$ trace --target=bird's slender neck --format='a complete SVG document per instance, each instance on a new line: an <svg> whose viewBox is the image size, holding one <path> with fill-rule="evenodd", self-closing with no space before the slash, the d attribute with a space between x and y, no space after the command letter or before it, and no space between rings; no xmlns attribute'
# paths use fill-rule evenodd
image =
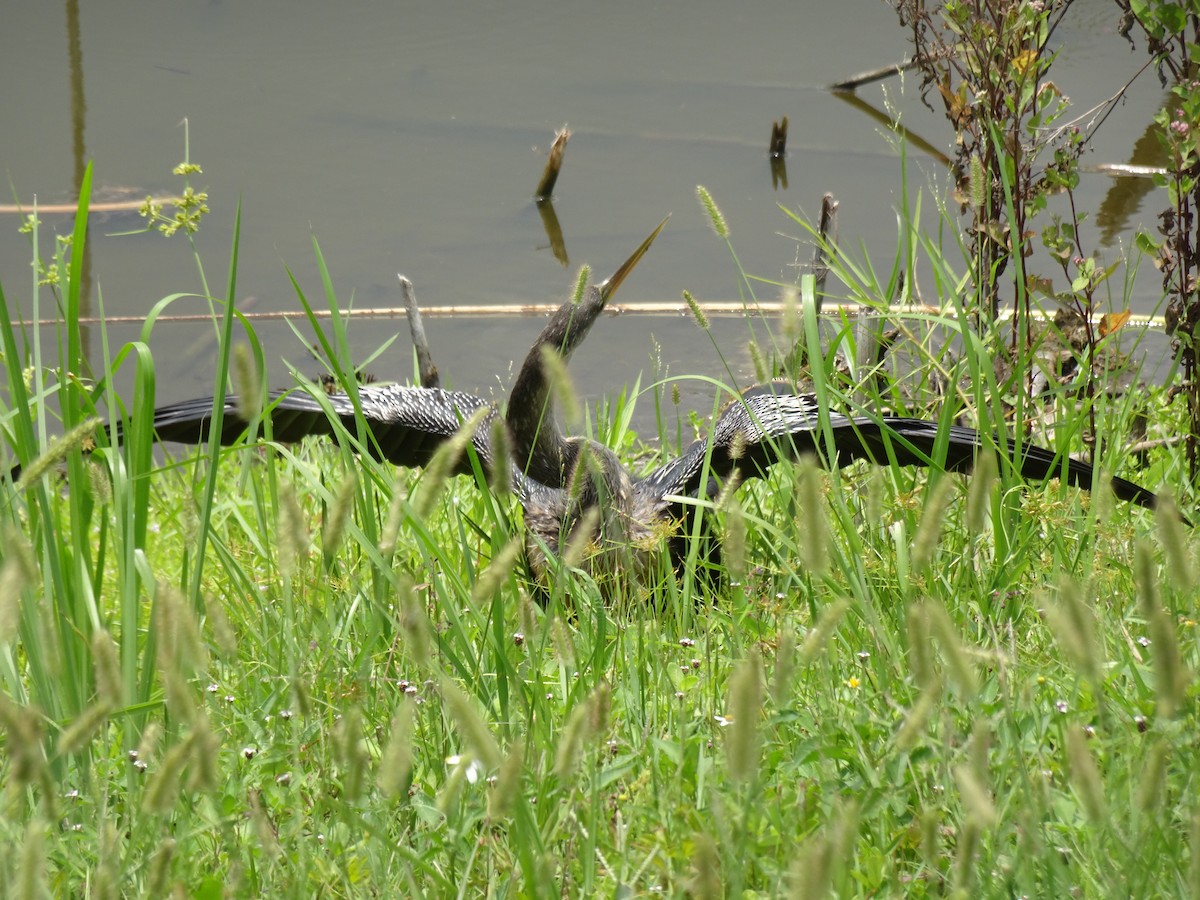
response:
<svg viewBox="0 0 1200 900"><path fill-rule="evenodd" d="M551 385L542 355L548 350L556 352L565 363L584 339L610 299L666 225L665 218L659 225L607 280L596 286L589 286L577 302L568 301L557 310L533 344L521 367L510 394L506 420L512 441L514 463L531 478L547 486L561 488L575 464L575 449L559 430L551 404Z"/></svg>
<svg viewBox="0 0 1200 900"><path fill-rule="evenodd" d="M547 486L563 487L574 462L575 448L560 431L553 409L550 378L547 373L543 355L547 348L558 354L565 362L582 342L605 306L610 293L594 286L588 288L579 303L566 303L557 310L533 344L520 369L510 394L506 418L512 442L514 462L531 477Z"/></svg>

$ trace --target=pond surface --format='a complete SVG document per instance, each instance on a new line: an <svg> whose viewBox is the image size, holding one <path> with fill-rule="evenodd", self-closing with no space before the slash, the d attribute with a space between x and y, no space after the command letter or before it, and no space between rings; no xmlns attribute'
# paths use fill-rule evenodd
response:
<svg viewBox="0 0 1200 900"><path fill-rule="evenodd" d="M891 7L877 0L816 4L788 2L438 2L114 2L9 4L0 41L0 166L7 202L60 203L71 199L80 160L94 159L98 197L177 193L187 117L191 159L204 168L192 181L212 207L196 240L214 293L223 294L235 209L242 204L238 305L256 311L299 310L288 269L316 305L325 305L311 242L318 240L342 307L398 307L397 271L413 279L423 309L470 304L556 303L566 295L581 263L605 278L668 212L672 222L620 291L619 302L676 301L685 287L701 300L738 300L737 267L694 198L697 184L707 186L727 216L739 261L749 274L789 282L812 253L778 205L816 217L825 191L837 196L842 244L863 247L880 269L890 269L904 178L930 224L947 184L945 168L934 156L910 146L907 173L880 123L824 85L902 59L908 49ZM135 213L106 213L91 221L93 296L113 316L143 316L161 297L201 287L189 247L182 236L116 235L142 226ZM657 347L670 374L728 376L709 339L686 317L605 318L572 365L585 396L595 397L652 374ZM1052 74L1080 113L1116 93L1146 60L1118 37L1115 5L1080 0L1059 32L1063 50ZM462 317L427 321L435 359L451 386L484 392L508 383L511 361L525 353L541 319ZM1087 221L1083 243L1110 259L1166 202L1146 181L1085 174L1079 197ZM210 392L215 352L211 325L160 323L153 338L162 401ZM1164 93L1147 71L1101 129L1087 162L1131 162ZM568 122L573 132L554 202L569 264L557 260L531 197L554 132ZM908 126L938 148L951 143L945 119L923 108L911 77L863 87L858 97L882 109L886 93ZM291 383L284 361L314 372L306 323L258 322L273 385ZM402 336L372 368L389 378L410 372L409 343L403 319L362 319L350 326L354 352L363 359L398 330ZM10 213L0 216L0 280L12 304L29 311L29 245ZM716 321L717 344L739 379L750 380L742 319ZM786 187L773 182L766 151L772 120L790 119ZM1158 277L1147 265L1135 284L1134 309L1152 313L1159 299ZM72 227L67 215L43 215L42 251ZM713 390L699 381L684 393L707 412ZM137 325L112 325L110 342L134 339ZM204 312L202 300L184 300L173 312ZM777 289L763 285L759 299L777 300Z"/></svg>

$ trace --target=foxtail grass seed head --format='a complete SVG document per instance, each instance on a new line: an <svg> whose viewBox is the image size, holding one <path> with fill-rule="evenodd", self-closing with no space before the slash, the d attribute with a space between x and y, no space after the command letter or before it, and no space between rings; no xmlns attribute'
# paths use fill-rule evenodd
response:
<svg viewBox="0 0 1200 900"><path fill-rule="evenodd" d="M9 760L9 792L20 792L27 785L40 777L45 763L42 741L44 720L42 714L34 708L19 705L12 701L6 693L0 691L0 725L7 736L6 749Z"/></svg>
<svg viewBox="0 0 1200 900"><path fill-rule="evenodd" d="M208 667L208 657L192 607L177 588L160 583L155 593L155 622L160 667L164 669L172 668L183 674Z"/></svg>
<svg viewBox="0 0 1200 900"><path fill-rule="evenodd" d="M830 878L836 877L839 870L843 869L846 863L854 859L858 834L860 817L860 807L856 800L840 800L835 805L831 819L833 823L830 834Z"/></svg>
<svg viewBox="0 0 1200 900"><path fill-rule="evenodd" d="M413 514L419 521L428 518L434 504L446 482L489 411L485 406L479 409L462 423L454 435L439 446L425 470L417 496L413 506ZM388 552L395 546L393 542Z"/></svg>
<svg viewBox="0 0 1200 900"><path fill-rule="evenodd" d="M493 421L491 425L491 447L493 456L490 485L492 492L498 496L504 496L511 492L511 448L508 430L503 419L498 416Z"/></svg>
<svg viewBox="0 0 1200 900"><path fill-rule="evenodd" d="M381 554L387 557L391 557L395 550L399 535L400 529L404 521L406 507L405 492L408 481L408 475L407 470L397 467L391 488L387 514L381 534L379 547Z"/></svg>
<svg viewBox="0 0 1200 900"><path fill-rule="evenodd" d="M164 755L160 765L152 774L143 797L142 804L144 810L152 815L164 816L170 814L179 796L181 779L190 754L190 742L185 739L171 746Z"/></svg>
<svg viewBox="0 0 1200 900"><path fill-rule="evenodd" d="M703 208L709 217L711 226L719 237L727 240L730 236L730 232L724 217L708 190L703 186L697 186L696 190L697 196Z"/></svg>
<svg viewBox="0 0 1200 900"><path fill-rule="evenodd" d="M916 681L926 694L935 695L941 690L934 663L928 609L923 603L914 603L907 608L906 623L908 643L907 654L910 669Z"/></svg>
<svg viewBox="0 0 1200 900"><path fill-rule="evenodd" d="M411 775L413 763L412 740L413 721L415 705L406 698L402 698L396 709L391 721L391 729L381 757L378 775L378 785L384 796L393 800L401 798L407 789Z"/></svg>
<svg viewBox="0 0 1200 900"><path fill-rule="evenodd" d="M1191 860L1189 868L1189 877L1191 894L1193 898L1200 897L1200 810L1194 810L1191 824L1189 845Z"/></svg>
<svg viewBox="0 0 1200 900"><path fill-rule="evenodd" d="M159 746L164 734L164 729L161 723L156 721L151 721L144 727L137 749L138 759L148 763L157 756Z"/></svg>
<svg viewBox="0 0 1200 900"><path fill-rule="evenodd" d="M796 660L797 646L795 632L790 628L783 628L778 637L775 655L774 668L770 692L772 701L777 709L785 706L790 697Z"/></svg>
<svg viewBox="0 0 1200 900"><path fill-rule="evenodd" d="M265 857L272 862L277 861L282 854L278 839L276 830L262 801L261 792L257 789L250 789L249 794L250 813L259 845Z"/></svg>
<svg viewBox="0 0 1200 900"><path fill-rule="evenodd" d="M3 529L3 538L7 556L0 567L0 645L11 644L16 638L20 625L22 592L35 583L37 575L30 548L24 538L10 526Z"/></svg>
<svg viewBox="0 0 1200 900"><path fill-rule="evenodd" d="M698 326L703 330L708 331L710 327L709 321L703 309L693 296L688 290L683 290L682 296Z"/></svg>
<svg viewBox="0 0 1200 900"><path fill-rule="evenodd" d="M336 744L342 771L342 790L345 798L351 801L357 800L361 796L368 769L368 757L364 739L361 709L352 706L340 719L336 731Z"/></svg>
<svg viewBox="0 0 1200 900"><path fill-rule="evenodd" d="M238 657L238 637L226 613L224 599L211 596L207 596L205 600L205 617L220 656L227 661L232 661Z"/></svg>
<svg viewBox="0 0 1200 900"><path fill-rule="evenodd" d="M829 895L832 872L832 857L833 849L830 841L824 834L816 834L803 841L795 855L795 860L790 870L791 896L797 900L825 900Z"/></svg>
<svg viewBox="0 0 1200 900"><path fill-rule="evenodd" d="M865 523L872 530L884 528L885 472L878 468L871 468L867 476L865 512L866 516Z"/></svg>
<svg viewBox="0 0 1200 900"><path fill-rule="evenodd" d="M561 785L569 785L572 781L579 756L588 734L589 714L589 703L584 701L576 703L558 739L554 768L556 777Z"/></svg>
<svg viewBox="0 0 1200 900"><path fill-rule="evenodd" d="M938 808L930 807L922 811L919 818L920 837L919 835L921 857L927 866L936 867L940 858L940 830L941 820Z"/></svg>
<svg viewBox="0 0 1200 900"><path fill-rule="evenodd" d="M175 719L185 722L194 722L198 714L195 697L188 681L173 658L164 656L160 658L160 675L164 691L166 708Z"/></svg>
<svg viewBox="0 0 1200 900"><path fill-rule="evenodd" d="M243 421L251 422L261 414L261 383L248 347L243 344L237 344L232 348L233 364L233 384L238 414Z"/></svg>
<svg viewBox="0 0 1200 900"><path fill-rule="evenodd" d="M1103 780L1098 767L1087 744L1087 738L1081 727L1073 725L1067 729L1066 746L1069 776L1087 815L1095 824L1105 821L1107 814Z"/></svg>
<svg viewBox="0 0 1200 900"><path fill-rule="evenodd" d="M573 428L578 427L582 419L581 408L564 359L553 347L545 346L540 349L542 366L552 397L566 424Z"/></svg>
<svg viewBox="0 0 1200 900"><path fill-rule="evenodd" d="M731 677L728 702L733 721L727 732L726 752L729 775L735 782L748 783L754 779L758 768L759 742L759 722L762 711L762 659L756 648L737 667Z"/></svg>
<svg viewBox="0 0 1200 900"><path fill-rule="evenodd" d="M442 676L440 683L441 695L444 703L458 727L467 746L478 761L489 771L497 769L502 761L500 750L495 738L485 722L476 702L470 698L452 681L446 676Z"/></svg>
<svg viewBox="0 0 1200 900"><path fill-rule="evenodd" d="M726 480L715 500L714 506L723 509L727 508L741 484L742 478L739 472L734 471ZM745 435L741 432L736 432L730 449L730 457L737 460L744 453L745 443Z"/></svg>
<svg viewBox="0 0 1200 900"><path fill-rule="evenodd" d="M1141 770L1141 777L1137 791L1137 804L1139 809L1146 813L1153 813L1161 806L1163 789L1170 752L1170 744L1164 739L1159 739L1151 748L1146 761Z"/></svg>
<svg viewBox="0 0 1200 900"><path fill-rule="evenodd" d="M604 735L608 730L611 711L611 688L607 682L601 682L591 693L588 706L589 718L589 735L595 737Z"/></svg>
<svg viewBox="0 0 1200 900"><path fill-rule="evenodd" d="M400 617L399 625L410 657L415 665L422 670L428 667L430 659L430 625L426 611L420 601L411 583L406 576L401 576L398 581L397 605Z"/></svg>
<svg viewBox="0 0 1200 900"><path fill-rule="evenodd" d="M291 686L297 708L303 718L307 719L312 715L313 707L311 693L304 678L298 677L293 678Z"/></svg>
<svg viewBox="0 0 1200 900"><path fill-rule="evenodd" d="M166 837L159 844L150 860L147 879L147 897L167 897L167 885L169 881L171 872L171 864L176 848L176 839Z"/></svg>
<svg viewBox="0 0 1200 900"><path fill-rule="evenodd" d="M521 741L516 741L510 746L509 751L498 773L493 787L488 799L488 818L493 821L503 820L508 817L513 802L519 794L524 774L525 747Z"/></svg>
<svg viewBox="0 0 1200 900"><path fill-rule="evenodd" d="M725 531L722 552L732 582L743 583L746 571L746 524L742 508L735 494L730 494L726 500Z"/></svg>
<svg viewBox="0 0 1200 900"><path fill-rule="evenodd" d="M575 665L576 655L575 647L569 631L565 623L561 617L555 617L551 626L551 635L559 661L566 668L573 669Z"/></svg>
<svg viewBox="0 0 1200 900"><path fill-rule="evenodd" d="M304 514L290 484L285 483L280 486L277 531L279 550L279 565L281 573L285 578L295 578L307 554L309 546L309 538Z"/></svg>
<svg viewBox="0 0 1200 900"><path fill-rule="evenodd" d="M918 570L926 569L931 563L940 538L941 529L950 495L954 488L954 483L950 478L942 477L933 488L923 511L913 544L912 553L913 567Z"/></svg>
<svg viewBox="0 0 1200 900"><path fill-rule="evenodd" d="M356 496L358 483L356 475L352 470L339 484L322 530L322 550L324 563L328 568L335 556L344 536L346 524L353 510Z"/></svg>
<svg viewBox="0 0 1200 900"><path fill-rule="evenodd" d="M93 458L88 458L86 466L86 470L92 492L95 498L96 505L102 507L107 506L112 500L112 482L107 468L103 466Z"/></svg>
<svg viewBox="0 0 1200 900"><path fill-rule="evenodd" d="M707 834L697 833L693 839L692 872L687 886L689 895L699 900L721 900L724 895L719 863L719 855L715 842Z"/></svg>
<svg viewBox="0 0 1200 900"><path fill-rule="evenodd" d="M973 878L975 859L983 824L968 814L959 831L957 837L957 850L954 867L954 887L955 893L951 896L962 897L969 896Z"/></svg>
<svg viewBox="0 0 1200 900"><path fill-rule="evenodd" d="M98 701L109 709L115 709L123 703L123 687L117 646L108 632L102 629L96 629L92 636L92 656L96 682L96 689Z"/></svg>
<svg viewBox="0 0 1200 900"><path fill-rule="evenodd" d="M822 477L813 458L806 454L801 460L796 470L796 482L797 500L805 520L800 549L802 562L807 571L817 576L823 575L827 570L829 562L828 545L828 524L822 488Z"/></svg>
<svg viewBox="0 0 1200 900"><path fill-rule="evenodd" d="M96 416L85 420L62 436L51 441L45 452L24 469L15 487L18 492L22 492L35 483L50 470L63 461L72 450L83 447L91 438L102 420Z"/></svg>
<svg viewBox="0 0 1200 900"><path fill-rule="evenodd" d="M896 744L899 749L906 751L913 749L919 743L922 738L935 705L936 695L929 691L922 691L919 695L916 702L905 717L896 735Z"/></svg>
<svg viewBox="0 0 1200 900"><path fill-rule="evenodd" d="M1155 516L1159 540L1163 548L1167 573L1176 589L1182 593L1189 594L1193 592L1196 581L1194 561L1189 551L1184 527L1174 500L1169 495L1160 494L1155 510Z"/></svg>
<svg viewBox="0 0 1200 900"><path fill-rule="evenodd" d="M819 654L825 652L828 643L849 606L849 601L843 596L829 606L821 613L817 622L810 630L806 636L800 650L800 660L802 665L806 666L811 664Z"/></svg>
<svg viewBox="0 0 1200 900"><path fill-rule="evenodd" d="M981 211L985 206L985 185L988 179L985 175L982 162L978 154L971 154L969 162L969 179L968 186L970 201L974 210Z"/></svg>
<svg viewBox="0 0 1200 900"><path fill-rule="evenodd" d="M472 592L472 600L477 605L481 605L491 600L499 591L512 572L522 552L523 542L520 537L513 537L493 558L491 564L480 573Z"/></svg>
<svg viewBox="0 0 1200 900"><path fill-rule="evenodd" d="M992 733L986 718L982 718L975 720L967 746L968 764L972 767L972 771L980 783L986 786L989 779L990 769L989 757L992 741Z"/></svg>
<svg viewBox="0 0 1200 900"><path fill-rule="evenodd" d="M106 704L98 702L87 706L60 735L56 748L58 755L68 756L81 751L107 721L110 709Z"/></svg>
<svg viewBox="0 0 1200 900"><path fill-rule="evenodd" d="M966 520L969 534L973 536L983 533L991 504L992 491L997 475L997 462L994 452L989 448L978 454L973 472L970 480L966 505Z"/></svg>
<svg viewBox="0 0 1200 900"><path fill-rule="evenodd" d="M1071 578L1065 577L1060 580L1057 599L1045 602L1046 619L1060 647L1086 680L1094 686L1099 686L1103 677L1103 654L1096 632L1094 616L1084 599L1080 586Z"/></svg>
<svg viewBox="0 0 1200 900"><path fill-rule="evenodd" d="M28 824L25 831L20 854L20 862L14 895L17 900L39 900L50 896L45 879L46 871L45 841L46 823L36 815Z"/></svg>
<svg viewBox="0 0 1200 900"><path fill-rule="evenodd" d="M963 765L955 768L954 775L962 803L967 812L967 816L985 827L992 827L997 821L996 811L988 790L973 771L971 766Z"/></svg>
<svg viewBox="0 0 1200 900"><path fill-rule="evenodd" d="M572 529L562 553L562 560L565 565L571 568L578 568L596 550L595 541L601 518L601 510L594 506L588 508Z"/></svg>
<svg viewBox="0 0 1200 900"><path fill-rule="evenodd" d="M756 380L760 382L765 382L769 380L771 372L758 341L750 340L747 345L747 349L750 355L752 364L755 374Z"/></svg>
<svg viewBox="0 0 1200 900"><path fill-rule="evenodd" d="M947 669L953 678L961 694L967 698L974 698L978 691L978 681L974 666L969 657L968 651L944 606L929 597L922 601L925 608L927 620L933 635L942 653Z"/></svg>
<svg viewBox="0 0 1200 900"><path fill-rule="evenodd" d="M1145 541L1138 541L1135 546L1135 579L1139 596L1139 605L1146 622L1154 671L1159 716L1170 718L1181 707L1186 689L1187 675L1180 654L1172 621L1158 600L1158 588L1152 550Z"/></svg>
<svg viewBox="0 0 1200 900"><path fill-rule="evenodd" d="M520 590L519 617L521 633L529 640L539 633L538 623L539 619L539 610L525 590Z"/></svg>
<svg viewBox="0 0 1200 900"><path fill-rule="evenodd" d="M446 763L449 768L448 775L436 800L436 809L444 816L449 817L457 804L463 788L467 781L468 773L477 778L478 762L468 756L456 754L446 759Z"/></svg>
<svg viewBox="0 0 1200 900"><path fill-rule="evenodd" d="M802 322L800 314L800 294L798 288L792 285L786 285L781 292L782 316L782 334L785 344L789 346L795 345L802 332Z"/></svg>
<svg viewBox="0 0 1200 900"><path fill-rule="evenodd" d="M572 305L577 306L582 302L587 290L591 275L591 271L589 265L582 265L578 273L576 282L573 288L571 297Z"/></svg>
<svg viewBox="0 0 1200 900"><path fill-rule="evenodd" d="M218 783L217 763L220 751L220 741L212 729L207 714L201 712L193 723L187 742L189 753L187 788L192 791L212 792Z"/></svg>

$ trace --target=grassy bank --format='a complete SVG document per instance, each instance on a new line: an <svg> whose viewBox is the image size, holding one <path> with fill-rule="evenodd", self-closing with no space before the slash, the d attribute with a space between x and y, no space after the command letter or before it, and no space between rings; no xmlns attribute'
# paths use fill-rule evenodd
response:
<svg viewBox="0 0 1200 900"><path fill-rule="evenodd" d="M1 876L15 896L385 896L800 895L1200 896L1200 740L1194 672L1200 664L1194 542L1181 523L1052 483L1024 487L1000 466L969 479L859 466L827 475L808 464L785 466L712 513L727 542L721 579L665 572L643 583L597 585L565 568L540 590L529 583L517 553L520 509L463 478L446 482L377 464L334 442L197 450L165 464L150 453L147 430L155 389L149 340L103 349L104 369L93 381L59 375L84 372L78 321L83 212L54 289L40 288L35 306L62 301L61 338L25 345L6 297L0 327L10 392L2 422L25 470L18 486L5 483L0 574ZM259 393L262 360L251 332L218 302L221 363L214 385ZM125 451L83 452L90 416L118 421L106 384L120 368L133 372ZM1105 468L1159 486L1182 466L1167 448L1139 475L1115 444L1100 453ZM999 389L974 343L964 347L977 413ZM644 469L655 456L624 432L619 412L593 426ZM811 374L832 401L858 402L828 360ZM1100 418L1117 435L1139 409L1099 394ZM670 410L670 386L656 386L638 399ZM68 436L45 458L54 409ZM797 326L816 360L822 351L813 323ZM347 362L336 324L327 334L331 358ZM236 297L236 238L224 296ZM881 296L846 267L839 276ZM1077 441L1072 411L1061 433Z"/></svg>

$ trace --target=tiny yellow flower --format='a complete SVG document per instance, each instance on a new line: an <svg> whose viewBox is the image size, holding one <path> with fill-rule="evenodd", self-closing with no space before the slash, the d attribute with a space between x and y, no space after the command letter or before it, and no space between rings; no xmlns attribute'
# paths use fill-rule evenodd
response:
<svg viewBox="0 0 1200 900"><path fill-rule="evenodd" d="M861 680L853 676L845 681L846 686L852 689L858 689L861 685Z"/></svg>

